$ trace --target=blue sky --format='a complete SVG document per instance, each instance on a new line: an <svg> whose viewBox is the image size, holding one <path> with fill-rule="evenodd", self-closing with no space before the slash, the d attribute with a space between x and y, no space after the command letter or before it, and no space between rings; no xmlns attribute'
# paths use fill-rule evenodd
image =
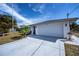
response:
<svg viewBox="0 0 79 59"><path fill-rule="evenodd" d="M79 17L79 4L77 3L73 4L75 3L69 3L71 4L68 3L64 4L66 3L61 4L63 3L13 3L13 7L12 9L12 4L0 4L0 10L1 10L9 14L14 16L16 18L18 26L19 25L26 24L26 25L30 23L35 23L45 21L47 20L60 19L66 18L66 14L71 12L72 11L77 7L78 7L74 12L70 14L69 18L75 17ZM76 22L79 23L79 21ZM2 13L1 11L0 13Z"/></svg>

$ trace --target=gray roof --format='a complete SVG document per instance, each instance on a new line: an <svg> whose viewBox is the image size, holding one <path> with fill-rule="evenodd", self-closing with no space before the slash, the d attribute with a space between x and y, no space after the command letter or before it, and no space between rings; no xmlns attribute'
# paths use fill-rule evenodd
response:
<svg viewBox="0 0 79 59"><path fill-rule="evenodd" d="M78 19L79 19L79 18L65 18L63 19L57 19L49 20L45 21L32 24L31 25L31 26L34 25L45 23L52 22L61 22L72 21L76 21Z"/></svg>

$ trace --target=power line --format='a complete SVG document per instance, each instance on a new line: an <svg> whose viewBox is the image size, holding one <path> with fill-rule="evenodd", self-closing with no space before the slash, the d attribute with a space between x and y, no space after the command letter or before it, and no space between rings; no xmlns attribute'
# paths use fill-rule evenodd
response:
<svg viewBox="0 0 79 59"><path fill-rule="evenodd" d="M69 15L73 13L74 11L75 13L75 9L76 11L79 7L79 5L75 7L71 12L67 13L67 17L68 19Z"/></svg>
<svg viewBox="0 0 79 59"><path fill-rule="evenodd" d="M7 12L0 10L2 12L8 15L9 15Z"/></svg>

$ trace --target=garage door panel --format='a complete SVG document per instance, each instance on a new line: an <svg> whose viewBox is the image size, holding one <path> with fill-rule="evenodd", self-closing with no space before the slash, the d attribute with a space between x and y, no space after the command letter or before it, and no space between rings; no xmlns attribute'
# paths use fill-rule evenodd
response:
<svg viewBox="0 0 79 59"><path fill-rule="evenodd" d="M46 24L41 24L37 26L36 33L37 35L41 35L50 36L63 37L63 24L61 23L50 23Z"/></svg>

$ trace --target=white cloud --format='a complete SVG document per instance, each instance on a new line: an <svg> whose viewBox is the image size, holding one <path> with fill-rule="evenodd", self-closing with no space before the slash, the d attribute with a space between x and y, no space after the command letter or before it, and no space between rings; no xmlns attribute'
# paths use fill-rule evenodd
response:
<svg viewBox="0 0 79 59"><path fill-rule="evenodd" d="M27 24L25 25L30 24L33 22L31 21L27 18L25 18L14 10L14 9L10 7L6 4L0 4L0 10L4 11L5 12L10 14L11 15L12 15L19 20L24 21L20 24ZM13 10L13 14L12 12Z"/></svg>
<svg viewBox="0 0 79 59"><path fill-rule="evenodd" d="M33 8L31 9L36 12L43 13L45 8L45 5L47 4L37 4L33 6L33 4L29 4L29 7ZM33 7L31 7L31 6L32 6Z"/></svg>

